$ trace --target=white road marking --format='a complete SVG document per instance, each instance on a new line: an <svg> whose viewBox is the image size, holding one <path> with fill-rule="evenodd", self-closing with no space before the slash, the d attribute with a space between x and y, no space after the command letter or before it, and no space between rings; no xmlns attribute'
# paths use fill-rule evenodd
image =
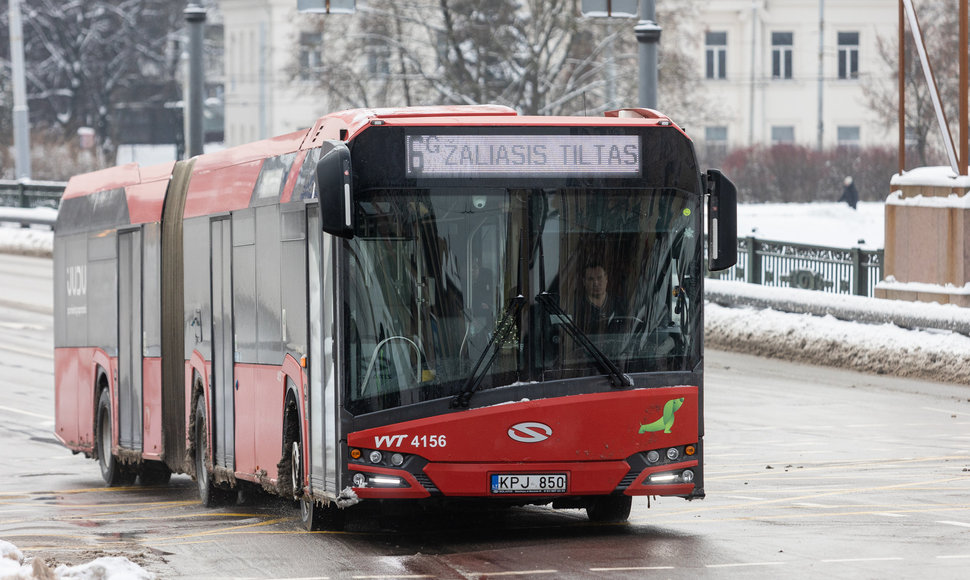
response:
<svg viewBox="0 0 970 580"><path fill-rule="evenodd" d="M493 572L482 572L475 573L472 575L476 577L483 576L491 577L498 576L519 576L537 574L558 574L559 570L527 570L523 571ZM386 578L399 578L403 576L389 576ZM380 578L378 577L355 577L353 578Z"/></svg>
<svg viewBox="0 0 970 580"><path fill-rule="evenodd" d="M590 568L589 570L592 572L627 571L644 571L667 570L671 570L676 569L672 566L648 566L644 567L622 567L600 568Z"/></svg>
<svg viewBox="0 0 970 580"><path fill-rule="evenodd" d="M357 575L352 577L354 580L387 580L403 578L413 579L426 578L436 578L435 576L429 575ZM500 575L498 574L488 574L491 575Z"/></svg>
<svg viewBox="0 0 970 580"><path fill-rule="evenodd" d="M951 525L955 526L964 527L970 528L970 523L965 522L953 521L936 521L936 523Z"/></svg>
<svg viewBox="0 0 970 580"><path fill-rule="evenodd" d="M3 350L29 356L51 360L53 360L53 354L49 354L42 350L32 349L24 349L8 345L0 345L0 350Z"/></svg>
<svg viewBox="0 0 970 580"><path fill-rule="evenodd" d="M929 407L920 407L925 410L944 413L951 414L956 414L956 410L947 410Z"/></svg>
<svg viewBox="0 0 970 580"><path fill-rule="evenodd" d="M827 559L821 560L821 562L828 563L837 563L860 562L890 561L900 561L904 559L901 557L874 557L872 558L857 558L835 559Z"/></svg>
<svg viewBox="0 0 970 580"><path fill-rule="evenodd" d="M47 415L43 415L31 412L4 406L0 406L0 410L7 411L20 414L42 419L47 420L45 421L53 422L53 418Z"/></svg>
<svg viewBox="0 0 970 580"><path fill-rule="evenodd" d="M832 509L837 506L834 506L810 502L796 502L792 505L807 507L811 507L827 509Z"/></svg>
<svg viewBox="0 0 970 580"><path fill-rule="evenodd" d="M970 559L970 554L961 554L957 555L943 555L937 556L937 559Z"/></svg>
<svg viewBox="0 0 970 580"><path fill-rule="evenodd" d="M708 568L721 568L759 566L765 566L782 565L790 563L782 561L783 562L760 562L742 563L720 564L709 564L704 567Z"/></svg>
<svg viewBox="0 0 970 580"><path fill-rule="evenodd" d="M879 513L875 513L874 515L886 517L909 517L905 514L901 514L888 512L883 512Z"/></svg>
<svg viewBox="0 0 970 580"><path fill-rule="evenodd" d="M755 501L762 501L766 498L760 497L749 496L731 495L725 495L724 498L729 499L737 499Z"/></svg>

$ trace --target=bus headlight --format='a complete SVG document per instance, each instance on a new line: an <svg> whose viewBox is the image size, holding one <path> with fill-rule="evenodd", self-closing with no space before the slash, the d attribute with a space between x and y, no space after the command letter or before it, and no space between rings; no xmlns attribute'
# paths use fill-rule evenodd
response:
<svg viewBox="0 0 970 580"><path fill-rule="evenodd" d="M681 478L684 482L688 483L693 481L694 477L694 475L693 471L688 469L689 470L684 470L682 474L681 473Z"/></svg>
<svg viewBox="0 0 970 580"><path fill-rule="evenodd" d="M678 459L680 452L678 448L672 447L667 450L666 454L668 459L672 461Z"/></svg>
<svg viewBox="0 0 970 580"><path fill-rule="evenodd" d="M404 456L400 453L394 453L391 457L391 464L399 468L404 462Z"/></svg>
<svg viewBox="0 0 970 580"><path fill-rule="evenodd" d="M660 458L659 452L655 450L650 450L646 456L648 463L654 464L658 462Z"/></svg>
<svg viewBox="0 0 970 580"><path fill-rule="evenodd" d="M381 463L383 456L381 452L376 450L370 451L369 458L370 462L376 464Z"/></svg>
<svg viewBox="0 0 970 580"><path fill-rule="evenodd" d="M361 488L366 487L367 480L365 475L361 473L355 473L352 479L354 487Z"/></svg>

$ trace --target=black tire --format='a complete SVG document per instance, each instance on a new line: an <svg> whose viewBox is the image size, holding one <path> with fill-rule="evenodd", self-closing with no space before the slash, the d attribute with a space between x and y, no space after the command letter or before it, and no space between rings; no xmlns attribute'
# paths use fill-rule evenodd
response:
<svg viewBox="0 0 970 580"><path fill-rule="evenodd" d="M321 529L323 522L321 509L312 498L304 494L303 482L304 464L304 458L300 433L297 431L297 441L291 441L289 446L290 484L293 491L293 499L298 503L301 523L306 530L313 531Z"/></svg>
<svg viewBox="0 0 970 580"><path fill-rule="evenodd" d="M96 433L95 439L97 448L97 453L102 476L108 486L124 486L133 484L137 474L128 466L123 464L112 453L112 414L109 390L103 389L99 397L97 412Z"/></svg>
<svg viewBox="0 0 970 580"><path fill-rule="evenodd" d="M589 520L598 523L617 523L626 521L630 514L632 506L632 497L625 495L611 495L609 496L601 496L593 498L587 506L586 509Z"/></svg>
<svg viewBox="0 0 970 580"><path fill-rule="evenodd" d="M161 462L155 461L144 461L139 476L141 485L166 485L170 480L172 473L168 466Z"/></svg>
<svg viewBox="0 0 970 580"><path fill-rule="evenodd" d="M229 496L229 491L215 485L207 466L208 450L208 444L206 424L206 409L204 399L200 397L196 405L193 438L195 450L195 460L196 480L202 505L206 507L214 507L226 503Z"/></svg>
<svg viewBox="0 0 970 580"><path fill-rule="evenodd" d="M304 493L302 475L304 471L304 456L302 448L302 439L297 432L298 441L290 441L290 476L294 499L298 504L301 524L307 531L330 530L342 530L345 522L344 512L333 505L324 506L318 503L311 497Z"/></svg>

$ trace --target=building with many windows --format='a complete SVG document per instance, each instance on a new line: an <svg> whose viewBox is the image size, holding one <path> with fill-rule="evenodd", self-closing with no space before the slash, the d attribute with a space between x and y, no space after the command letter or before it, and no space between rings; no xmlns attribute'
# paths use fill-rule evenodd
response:
<svg viewBox="0 0 970 580"><path fill-rule="evenodd" d="M721 152L736 147L790 143L813 147L896 145L895 119L877 119L868 103L862 87L875 78L888 79L892 72L878 52L880 38L894 46L897 27L897 0L711 0L695 2L690 24L677 29L678 38L665 31L660 44L675 43L695 47L695 61L704 79L702 86L715 110L698 112L696 118L710 119L701 126L687 122L702 155ZM225 23L225 72L226 144L239 144L301 128L328 111L329 100L318 82L306 75L319 64L323 48L320 33L307 25L307 17L296 12L297 0L219 0ZM367 57L368 77L377 78L387 73L386 45L375 44Z"/></svg>
<svg viewBox="0 0 970 580"><path fill-rule="evenodd" d="M716 118L694 135L708 153L752 145L795 144L816 147L895 145L896 141L896 119L880 119L872 112L862 88L868 81L893 74L880 55L878 45L880 38L895 47L897 28L897 0L857 0L845 1L805 0L715 0L702 3L699 9L700 42L698 60L704 68L704 88L721 106Z"/></svg>
<svg viewBox="0 0 970 580"><path fill-rule="evenodd" d="M296 0L220 0L225 30L225 137L227 145L236 145L305 128L328 111L325 97L315 90L315 84L300 76L300 64L319 58L319 35L300 36L300 23L306 19L298 13Z"/></svg>

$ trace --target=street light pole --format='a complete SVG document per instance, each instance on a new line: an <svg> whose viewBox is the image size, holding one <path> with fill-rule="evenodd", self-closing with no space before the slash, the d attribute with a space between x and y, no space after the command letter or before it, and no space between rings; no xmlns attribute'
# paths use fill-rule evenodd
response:
<svg viewBox="0 0 970 580"><path fill-rule="evenodd" d="M206 10L195 4L191 4L185 8L183 13L189 29L189 68L187 98L185 99L186 145L186 156L190 158L203 153L204 132L203 127L203 106L204 76L202 55L203 51L203 34L206 17Z"/></svg>
<svg viewBox="0 0 970 580"><path fill-rule="evenodd" d="M662 29L655 21L655 0L640 0L639 7L640 20L634 29L639 46L639 101L641 106L648 108L657 108L658 62L658 47Z"/></svg>
<svg viewBox="0 0 970 580"><path fill-rule="evenodd" d="M26 96L25 65L20 0L10 0L9 9L9 23L11 54L13 94L13 120L15 152L15 178L20 179L29 179L32 172L31 168L29 122L29 109Z"/></svg>

